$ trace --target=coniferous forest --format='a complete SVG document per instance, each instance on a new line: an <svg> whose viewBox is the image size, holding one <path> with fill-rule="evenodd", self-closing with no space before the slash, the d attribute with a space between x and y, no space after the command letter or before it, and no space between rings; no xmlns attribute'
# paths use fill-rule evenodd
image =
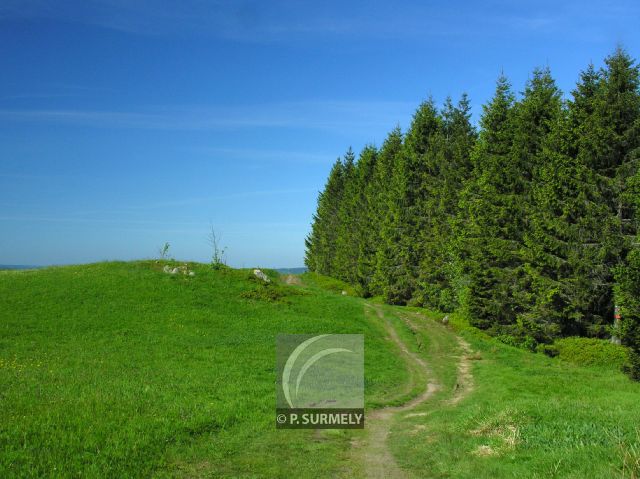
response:
<svg viewBox="0 0 640 479"><path fill-rule="evenodd" d="M532 348L565 336L618 337L631 348L630 375L640 379L640 251L638 238L640 219L640 73L634 59L620 47L597 68L590 64L581 74L574 90L567 97L559 90L548 68L534 69L521 95L516 95L506 77L498 78L493 98L484 106L478 127L472 123L470 101L464 94L457 103L448 98L441 108L429 99L419 106L406 133L395 127L380 147L366 146L357 157L351 149L333 165L313 218L312 230L306 241L306 266L312 271L341 279L355 286L363 296L382 296L387 303L411 305L464 314L471 324L516 345Z"/></svg>

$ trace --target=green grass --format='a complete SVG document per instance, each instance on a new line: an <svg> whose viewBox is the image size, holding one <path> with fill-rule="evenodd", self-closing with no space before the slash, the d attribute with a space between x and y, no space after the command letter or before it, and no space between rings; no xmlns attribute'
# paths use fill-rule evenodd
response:
<svg viewBox="0 0 640 479"><path fill-rule="evenodd" d="M640 444L638 434L640 423L640 384L632 382L621 372L596 366L590 367L578 366L502 344L462 324L455 316L452 322L471 345L474 352L473 369L475 386L472 393L455 406L436 397L420 409L428 415L403 419L396 424L393 436L392 449L403 465L419 477L456 478L493 478L500 477L535 478L588 478L637 477L640 472ZM451 351L445 348L438 353L430 352L428 356L434 367L455 375L455 361ZM426 329L434 331L434 323Z"/></svg>
<svg viewBox="0 0 640 479"><path fill-rule="evenodd" d="M621 370L628 360L628 349L622 346L614 344L606 340L594 338L569 337L557 340L551 347L557 351L557 355L559 359L577 364L603 367L617 370Z"/></svg>
<svg viewBox="0 0 640 479"><path fill-rule="evenodd" d="M106 263L0 274L0 477L23 476L88 476L119 477L162 476L269 477L288 476L292 470L299 477L332 476L346 452L349 435L340 432L316 441L308 431L278 431L274 430L275 335L279 333L365 333L367 401L375 401L401 386L406 377L401 362L374 323L365 319L362 299L338 296L315 288L307 290L275 284L270 288L277 297L252 292L264 290L248 271L227 270L215 271L204 265L193 264L196 277L166 275L161 264L152 262Z"/></svg>
<svg viewBox="0 0 640 479"><path fill-rule="evenodd" d="M305 274L303 287L282 285L272 271L273 284L264 286L248 270L212 269L206 265L192 264L196 277L166 275L162 263L148 261L0 272L0 477L325 477L351 477L361 471L350 452L352 438L366 438L366 432L278 430L274 428L276 333L364 333L366 407L402 403L424 388L424 382L403 360L373 308L357 297L340 295L345 285L329 278ZM415 411L426 415L397 418L388 443L398 463L416 477L463 478L579 478L640 477L640 387L614 368L601 366L615 351L603 344L593 344L588 356L600 359L588 367L507 346L468 326L459 316L451 315L449 330L436 322L442 315L426 313L431 319L417 318L418 309L383 306L376 303L407 347L425 358L442 389ZM455 388L460 351L454 330L473 346L474 390L456 405L448 403ZM585 345L569 343L563 345L566 357L578 358Z"/></svg>

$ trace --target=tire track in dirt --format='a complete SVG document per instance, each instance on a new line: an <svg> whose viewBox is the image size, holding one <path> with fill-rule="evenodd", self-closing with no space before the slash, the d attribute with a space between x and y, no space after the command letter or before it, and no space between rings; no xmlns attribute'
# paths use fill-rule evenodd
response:
<svg viewBox="0 0 640 479"><path fill-rule="evenodd" d="M452 398L449 399L448 404L455 405L470 394L474 388L474 384L472 372L471 357L472 353L470 345L462 338L458 336L457 339L459 345L462 351L458 365L458 372L456 384Z"/></svg>
<svg viewBox="0 0 640 479"><path fill-rule="evenodd" d="M393 417L399 413L410 411L430 398L434 393L440 389L440 385L436 382L428 380L432 375L427 363L417 355L408 349L386 317L385 317L381 307L368 305L373 308L377 316L382 322L387 333L392 341L398 348L411 370L416 370L425 377L426 387L419 395L399 406L390 406L375 410L368 414L365 421L368 434L363 450L364 471L367 478L387 478L391 479L408 477L407 475L398 465L388 446L388 438ZM410 388L415 384L415 378L412 372Z"/></svg>
<svg viewBox="0 0 640 479"><path fill-rule="evenodd" d="M365 425L368 432L363 444L359 444L364 468L364 475L368 478L386 478L393 479L410 477L398 464L388 446L388 439L393 419L397 414L408 413L407 416L419 416L427 413L410 413L415 408L426 401L441 389L441 385L433 378L433 373L426 362L419 356L409 350L385 315L381 307L376 305L365 304L366 308L372 309L383 325L390 339L398 347L411 372L408 390L413 389L416 380L415 375L416 371L424 377L426 385L425 389L416 397L399 406L389 406L374 410L367 414ZM461 351L459 358L457 380L451 397L444 404L455 405L470 394L473 390L472 366L470 357L472 353L470 345L461 337L455 336ZM409 318L409 314L420 320L429 320L418 313L407 313L400 316L413 332L419 328Z"/></svg>
<svg viewBox="0 0 640 479"><path fill-rule="evenodd" d="M469 343L460 336L456 335L456 340L461 352L459 356L451 356L459 359L457 367L457 378L454 387L452 397L446 401L446 404L455 405L472 393L474 388L474 382L472 372L472 368L473 352ZM409 314L423 321L430 321L419 312L410 312ZM411 328L415 330L415 325L405 317L405 321L407 321ZM449 328L443 325L439 327Z"/></svg>

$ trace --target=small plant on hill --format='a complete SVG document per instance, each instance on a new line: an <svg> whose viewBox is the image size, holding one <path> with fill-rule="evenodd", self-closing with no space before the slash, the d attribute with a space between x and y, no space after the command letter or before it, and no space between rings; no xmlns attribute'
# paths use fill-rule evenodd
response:
<svg viewBox="0 0 640 479"><path fill-rule="evenodd" d="M158 249L159 259L161 260L165 260L169 259L169 254L170 244L166 241L163 246L162 246Z"/></svg>
<svg viewBox="0 0 640 479"><path fill-rule="evenodd" d="M226 266L226 262L225 258L227 247L220 247L220 242L221 236L216 233L215 229L211 226L209 234L207 238L209 244L212 249L211 264L214 270L219 270Z"/></svg>

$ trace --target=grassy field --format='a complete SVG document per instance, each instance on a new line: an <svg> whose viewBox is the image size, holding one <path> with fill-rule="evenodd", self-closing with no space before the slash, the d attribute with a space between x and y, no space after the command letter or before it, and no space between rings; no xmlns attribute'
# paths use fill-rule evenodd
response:
<svg viewBox="0 0 640 479"><path fill-rule="evenodd" d="M367 431L315 431L274 430L275 335L279 333L364 333L367 408L400 403L417 394L424 382L409 380L412 373L374 314L362 299L341 295L344 285L329 279L304 274L304 286L277 284L267 290L245 270L213 270L207 265L191 264L195 277L163 274L163 263L144 261L0 272L0 477L336 477L352 477L364 474L351 453L353 441L367 441ZM424 357L441 389L413 414L394 419L388 445L399 465L415 477L481 478L486 477L637 477L640 472L640 444L636 428L640 423L640 387L612 368L578 366L500 344L455 321L458 333L435 322L439 315L379 305L407 349ZM472 380L461 387L458 370L462 356L469 363ZM462 351L457 333L471 345L472 355Z"/></svg>
<svg viewBox="0 0 640 479"><path fill-rule="evenodd" d="M457 321L461 335L470 343L472 351L467 357L473 368L473 379L468 391L459 402L451 404L451 385L420 409L421 414L399 420L395 425L390 446L402 465L420 477L477 479L503 477L534 478L585 478L640 477L640 384L632 382L614 367L583 367L504 345ZM449 348L438 348L436 343L442 344L442 328L434 321L443 315L428 314L429 319L414 322L427 345L425 354L446 379L455 374L456 359Z"/></svg>
<svg viewBox="0 0 640 479"><path fill-rule="evenodd" d="M202 475L238 477L283 477L294 471L300 477L332 476L348 446L347 434L333 434L329 440L315 441L308 431L274 431L275 334L280 333L365 333L368 400L382 401L407 379L401 363L374 325L364 318L362 301L314 289L303 295L292 287L276 288L283 296L270 301L262 300L260 286L247 271L212 271L207 265L193 265L196 277L172 276L161 272L162 265L152 262L106 263L83 266L0 273L0 476L91 476L120 477Z"/></svg>

